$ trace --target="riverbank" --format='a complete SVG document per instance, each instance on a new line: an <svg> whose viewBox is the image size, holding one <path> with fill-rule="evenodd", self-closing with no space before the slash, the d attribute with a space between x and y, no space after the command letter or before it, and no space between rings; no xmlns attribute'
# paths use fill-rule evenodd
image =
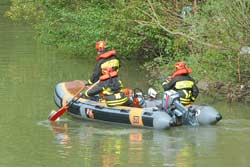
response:
<svg viewBox="0 0 250 167"><path fill-rule="evenodd" d="M211 82L203 80L200 80L197 85L202 93L209 95L213 97L215 96L219 96L224 99L228 102L230 103L233 102L241 102L246 104L250 104L250 81L248 81L244 83L233 84L231 83L225 83L221 81L217 82Z"/></svg>

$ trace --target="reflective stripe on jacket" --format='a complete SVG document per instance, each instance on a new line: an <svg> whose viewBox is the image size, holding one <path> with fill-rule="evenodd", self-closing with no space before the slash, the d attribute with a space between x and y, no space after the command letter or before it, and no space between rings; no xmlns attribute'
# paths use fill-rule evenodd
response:
<svg viewBox="0 0 250 167"><path fill-rule="evenodd" d="M115 76L116 77L112 77L106 80L104 80L99 83L95 86L89 90L85 92L85 97L89 97L94 96L98 94L102 94L101 96L106 100L106 104L109 106L112 106L123 105L128 102L129 99L128 98L123 92L121 92L123 85L121 81L120 82L119 77Z"/></svg>

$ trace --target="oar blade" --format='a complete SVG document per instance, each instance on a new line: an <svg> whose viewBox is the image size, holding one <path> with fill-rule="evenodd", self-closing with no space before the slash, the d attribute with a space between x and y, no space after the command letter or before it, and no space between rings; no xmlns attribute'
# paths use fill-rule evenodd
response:
<svg viewBox="0 0 250 167"><path fill-rule="evenodd" d="M56 118L58 118L62 115L68 110L68 106L65 106L63 107L56 112L57 113L52 113L49 117L48 119L51 121L54 121L58 119Z"/></svg>

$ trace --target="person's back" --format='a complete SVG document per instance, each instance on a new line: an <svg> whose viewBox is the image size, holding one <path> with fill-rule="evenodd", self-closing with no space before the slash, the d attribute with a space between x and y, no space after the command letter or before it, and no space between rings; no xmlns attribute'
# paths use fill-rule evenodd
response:
<svg viewBox="0 0 250 167"><path fill-rule="evenodd" d="M172 76L167 79L162 84L164 91L166 91L172 89L178 92L180 96L180 102L184 105L188 105L192 102L194 102L199 93L199 90L195 83L194 79L189 75L192 71L190 68L186 68L186 64L183 62L177 62L175 65L176 70L172 75Z"/></svg>
<svg viewBox="0 0 250 167"><path fill-rule="evenodd" d="M102 70L107 67L112 68L113 71L117 71L118 72L120 65L119 60L117 56L117 54L115 50L108 51L106 50L107 46L105 42L104 41L100 41L96 43L96 48L98 55L96 58L97 62L97 63L94 70L92 75L90 79L89 78L87 82L85 82L85 85L90 85L98 81L102 74Z"/></svg>
<svg viewBox="0 0 250 167"><path fill-rule="evenodd" d="M112 68L108 67L104 67L103 70L103 75L99 78L100 82L95 86L89 90L83 93L86 98L90 98L96 96L94 95L100 94L101 97L100 98L105 100L108 107L109 106L116 106L121 105L130 106L130 103L128 97L121 91L123 86L121 80L119 79L117 71L113 71Z"/></svg>

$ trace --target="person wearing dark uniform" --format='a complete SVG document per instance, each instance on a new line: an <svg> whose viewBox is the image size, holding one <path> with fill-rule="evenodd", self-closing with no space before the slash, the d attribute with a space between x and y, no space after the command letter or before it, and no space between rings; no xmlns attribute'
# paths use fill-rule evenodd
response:
<svg viewBox="0 0 250 167"><path fill-rule="evenodd" d="M128 97L121 91L123 86L123 85L120 79L119 79L117 71L113 71L112 67L104 67L102 70L102 74L103 74L99 79L100 82L90 89L81 93L85 98L90 98L95 96L96 95L100 94L100 97L106 101L107 106L116 106L121 105L126 106L130 106L132 105Z"/></svg>
<svg viewBox="0 0 250 167"><path fill-rule="evenodd" d="M172 89L178 92L180 96L180 102L185 106L190 105L191 102L194 102L197 97L199 93L199 90L195 83L194 79L188 74L191 74L192 73L192 69L186 67L186 64L183 62L177 62L175 65L175 72L171 75L173 76L168 77L162 84L164 91L166 91Z"/></svg>
<svg viewBox="0 0 250 167"><path fill-rule="evenodd" d="M107 46L105 42L104 41L100 41L96 43L96 48L98 55L96 58L97 62L96 67L95 65L94 71L90 79L87 79L89 80L85 82L86 87L88 85L90 85L98 81L102 74L102 71L104 67L109 67L113 69L111 70L118 72L120 65L119 60L117 54L115 50L108 51L106 50Z"/></svg>

